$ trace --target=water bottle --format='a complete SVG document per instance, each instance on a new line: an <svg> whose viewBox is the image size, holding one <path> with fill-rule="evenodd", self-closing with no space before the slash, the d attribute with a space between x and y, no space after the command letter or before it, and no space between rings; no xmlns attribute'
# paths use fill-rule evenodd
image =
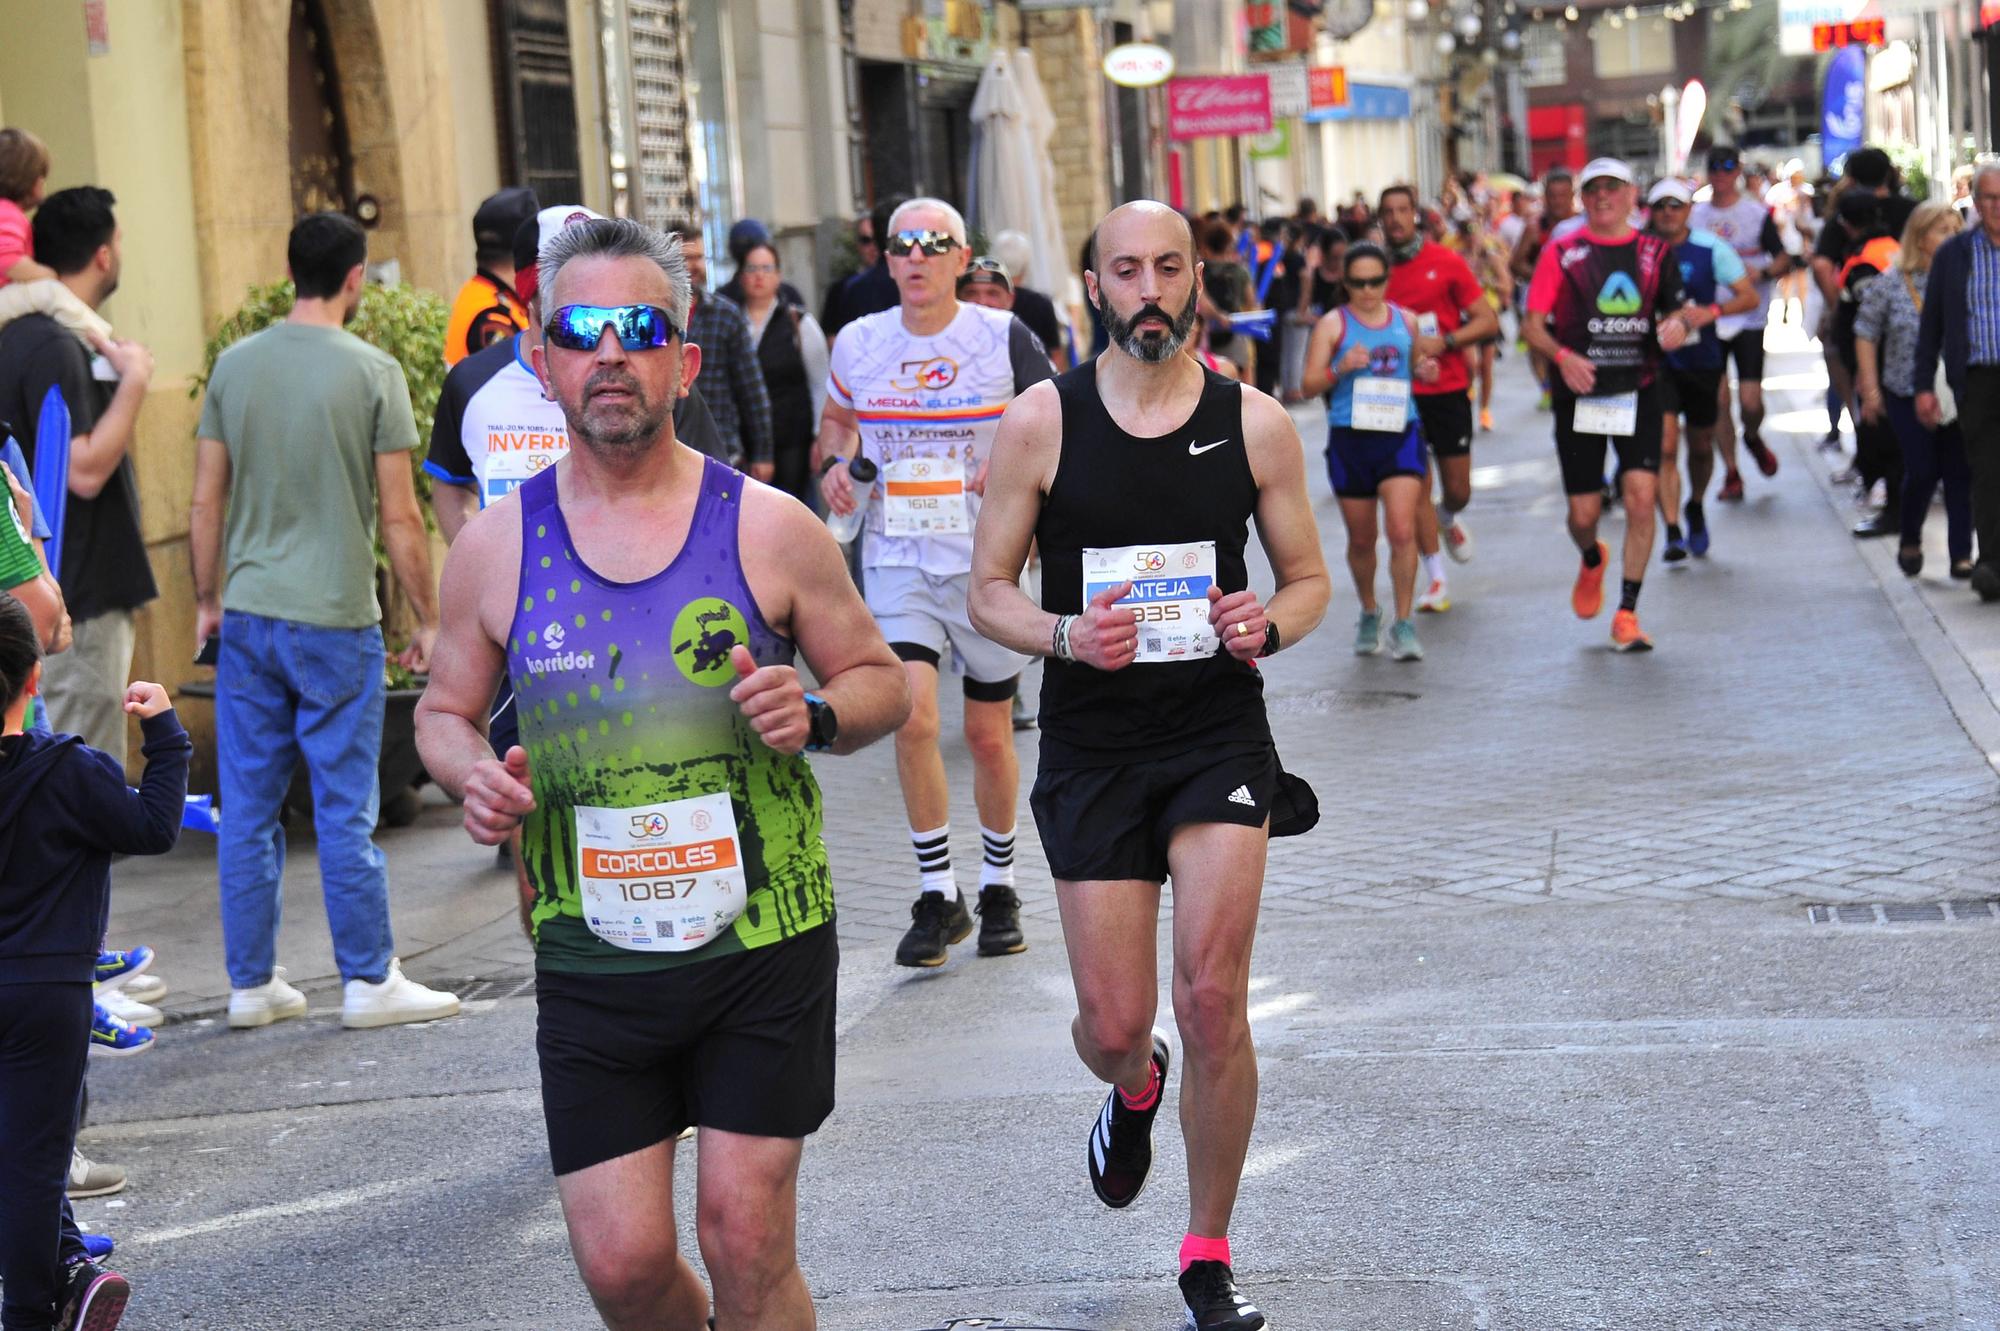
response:
<svg viewBox="0 0 2000 1331"><path fill-rule="evenodd" d="M852 484L855 503L854 509L844 517L829 510L825 519L827 526L838 542L844 545L854 540L860 530L870 503L878 473L877 465L865 457L857 456L848 463L848 473Z"/></svg>

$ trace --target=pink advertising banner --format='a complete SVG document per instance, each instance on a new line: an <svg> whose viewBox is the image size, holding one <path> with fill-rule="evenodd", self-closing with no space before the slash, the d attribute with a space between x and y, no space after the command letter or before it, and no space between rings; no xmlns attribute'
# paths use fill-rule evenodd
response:
<svg viewBox="0 0 2000 1331"><path fill-rule="evenodd" d="M1264 73L1245 75L1179 78L1168 81L1169 137L1178 140L1217 136L1255 135L1269 132L1273 125L1269 83Z"/></svg>

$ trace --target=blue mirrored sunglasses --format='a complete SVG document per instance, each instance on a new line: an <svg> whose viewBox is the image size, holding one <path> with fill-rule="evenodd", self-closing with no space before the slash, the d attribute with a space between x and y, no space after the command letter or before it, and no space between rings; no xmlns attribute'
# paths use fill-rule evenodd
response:
<svg viewBox="0 0 2000 1331"><path fill-rule="evenodd" d="M547 340L555 346L574 351L595 351L607 326L615 333L622 347L629 351L664 347L680 333L664 309L652 305L637 304L612 307L585 305L567 305L553 312L543 329Z"/></svg>

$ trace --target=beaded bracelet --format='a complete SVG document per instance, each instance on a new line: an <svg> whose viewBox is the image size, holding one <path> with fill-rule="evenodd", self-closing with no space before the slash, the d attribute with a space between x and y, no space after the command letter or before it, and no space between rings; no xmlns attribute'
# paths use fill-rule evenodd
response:
<svg viewBox="0 0 2000 1331"><path fill-rule="evenodd" d="M1078 615L1060 615L1054 627L1052 643L1052 653L1057 659L1067 662L1074 662L1075 658L1069 640L1070 631Z"/></svg>

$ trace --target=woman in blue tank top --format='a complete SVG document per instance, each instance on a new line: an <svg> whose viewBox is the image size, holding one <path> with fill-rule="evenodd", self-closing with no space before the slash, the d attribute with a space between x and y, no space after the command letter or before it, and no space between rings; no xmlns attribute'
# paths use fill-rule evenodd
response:
<svg viewBox="0 0 2000 1331"><path fill-rule="evenodd" d="M1416 513L1425 475L1424 446L1412 393L1412 378L1429 382L1438 374L1435 358L1415 358L1416 320L1411 313L1386 301L1388 258L1378 246L1359 243L1348 250L1344 277L1349 303L1320 318L1311 336L1302 384L1307 395L1325 393L1329 425L1326 455L1329 477L1348 531L1347 561L1362 605L1355 643L1356 654L1375 655L1383 646L1382 615L1375 596L1379 501L1390 546L1395 618L1388 635L1390 653L1400 661L1423 659L1411 614L1417 570Z"/></svg>

